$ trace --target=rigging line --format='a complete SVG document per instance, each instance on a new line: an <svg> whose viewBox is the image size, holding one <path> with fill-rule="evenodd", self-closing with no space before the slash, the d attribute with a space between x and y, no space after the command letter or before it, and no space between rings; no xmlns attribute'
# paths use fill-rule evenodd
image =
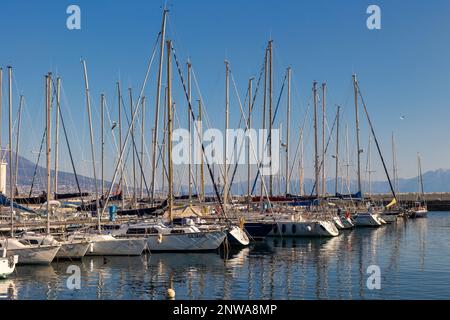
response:
<svg viewBox="0 0 450 320"><path fill-rule="evenodd" d="M287 77L287 74L285 74L284 78L280 92L277 102L274 114L273 115L273 119L271 119L272 123L272 127L273 126L279 109L279 106ZM264 155L266 152L269 140L270 138L271 140L271 132L269 132L268 137L264 146L264 150L262 154ZM252 193L251 191L252 195L256 186L257 181L259 177L259 169L254 180L254 182L252 188ZM260 162L260 166L262 166L262 162ZM269 160L272 161L272 159Z"/></svg>
<svg viewBox="0 0 450 320"><path fill-rule="evenodd" d="M258 79L255 91L253 96L251 105L248 119L247 120L247 124L245 128L246 133L248 129L249 131L249 119L251 119L251 116L253 112L253 109L254 105L257 95L264 70L265 62L265 58L264 58ZM233 171L232 177L230 183L230 188L233 183L237 169L238 164L236 164ZM239 158L243 147L242 144L240 150L238 159ZM230 72L231 74L231 69Z"/></svg>
<svg viewBox="0 0 450 320"><path fill-rule="evenodd" d="M132 125L135 121L136 115L137 115L143 94L149 75L155 54L158 42L161 32L158 32L158 35L154 47L152 56L148 63L146 72L139 96L132 116L131 123ZM113 177L104 205L101 212L101 215L104 215L106 208L108 204L110 195L112 191L113 186L117 177L117 173L118 169L123 157L123 150L121 150L119 158L114 171ZM131 125L127 131L125 138L124 144L125 146L127 142L131 131Z"/></svg>
<svg viewBox="0 0 450 320"><path fill-rule="evenodd" d="M173 44L170 45L175 61L178 72L183 88L188 105L191 117L193 121L193 125L198 137L202 137L201 136L199 129L195 121L195 116L193 110L186 87L185 83L175 51ZM228 219L221 197L217 186L214 180L214 176L210 165L205 153L205 148L202 140L201 142L202 154L205 160L206 165L211 179L213 184L214 191L218 200L219 206L220 204L221 211L224 215L225 219L228 220Z"/></svg>
<svg viewBox="0 0 450 320"><path fill-rule="evenodd" d="M72 167L74 173L77 186L80 196L82 206L84 205L84 201L82 196L81 188L80 186L78 177L73 158L72 153L69 142L63 117L60 107L59 105L59 112L61 123L63 130L68 151Z"/></svg>
<svg viewBox="0 0 450 320"><path fill-rule="evenodd" d="M301 139L299 138L293 160L292 165L289 171L289 180L291 180L292 174L294 170L295 163L296 163L299 150L300 146ZM301 127L299 128L300 132L299 131L300 135L298 136L302 136L304 133L305 129L306 119L309 113L310 108L310 104L308 102L307 111L305 115L304 121Z"/></svg>
<svg viewBox="0 0 450 320"><path fill-rule="evenodd" d="M360 90L358 82L356 82L356 85L358 93L361 99L366 116L376 145L378 152L382 162L384 170L388 180L391 191L395 200L397 200L394 188L393 187L388 171L383 157L381 151L381 149L379 145L378 140L375 134L374 129L367 110L366 105Z"/></svg>
<svg viewBox="0 0 450 320"><path fill-rule="evenodd" d="M242 107L242 103L238 92L237 87L233 74L231 70L231 67L229 67L229 71L233 83L233 87L239 104L241 109L243 109ZM233 173L233 178L234 180L234 175L237 169L238 161L241 155L242 149L244 144L243 141L240 145L238 157L236 159L236 164ZM236 136L234 140L233 151L231 155L231 159L233 159L234 154L234 150L236 149L237 142L237 138ZM245 119L245 118L243 113L241 113L241 116L239 121L238 128L240 127L242 120L243 118L245 123L249 120ZM251 97L248 97L248 88L247 88L245 97L244 104L246 104L247 98L251 99ZM228 193L231 194L231 189L232 183L230 183L228 189ZM231 163L230 163L227 168L228 173L231 166ZM246 132L248 128L247 124L245 128ZM225 185L222 189L222 192L224 192ZM227 166L226 162L223 167ZM225 176L223 172L223 176L225 179ZM227 153L227 150L225 150L225 153ZM227 134L227 132L224 133Z"/></svg>
<svg viewBox="0 0 450 320"><path fill-rule="evenodd" d="M145 176L138 150L137 151L137 147L135 143L134 133L131 134L132 138L132 141L133 149L139 164L140 172L143 176L143 179L147 193L148 197L150 197L150 193ZM130 127L130 123L127 112L124 112L127 122L127 123ZM125 104L124 105L123 95L122 97L121 95L122 104L123 108Z"/></svg>
<svg viewBox="0 0 450 320"><path fill-rule="evenodd" d="M31 197L33 192L34 185L38 167L41 155L43 146L45 139L47 129L44 129L44 133L43 134L39 151L35 166L32 180L30 188L29 197Z"/></svg>
<svg viewBox="0 0 450 320"><path fill-rule="evenodd" d="M262 187L265 193L265 195L267 198L272 215L274 214L272 206L268 193L266 184L264 180L266 179L262 179ZM245 121L244 122L247 129L248 131L248 122L246 118L245 120L245 113L239 99L239 105L241 113L243 116ZM252 151L253 155L255 159L258 159L252 140L253 139L249 139L250 148ZM260 173L262 165L261 166L261 162L259 162L257 163L258 167L258 174ZM284 82L283 85L284 87Z"/></svg>
<svg viewBox="0 0 450 320"><path fill-rule="evenodd" d="M81 201L82 205L84 205L84 201L82 195L81 188L79 182L78 175L75 166L73 158L72 153L67 134L65 124L62 113L61 108L61 103L56 103L56 107L58 108L58 112L60 116L61 124L64 132L66 144L67 146L70 159L75 178L75 179L80 196ZM54 81L53 77L51 80L53 83L53 94L56 94L56 86L54 82Z"/></svg>
<svg viewBox="0 0 450 320"><path fill-rule="evenodd" d="M47 128L45 128L43 133L43 137L42 138L39 152L35 167L31 184L30 188L29 197L31 197L33 192L34 185L38 167L40 158L41 155L44 142L47 132ZM51 100L51 104L49 105L53 105L53 103L54 95L52 94Z"/></svg>
<svg viewBox="0 0 450 320"><path fill-rule="evenodd" d="M329 144L332 138L332 134L334 130L334 128L336 124L337 118L337 113L336 116L335 116L331 130L331 134L329 135L325 149L325 155L327 151L328 150ZM312 196L315 190L317 181L316 183L316 180L313 185L313 187L310 196ZM323 165L324 161L324 159L322 159L319 165L319 170L322 170Z"/></svg>

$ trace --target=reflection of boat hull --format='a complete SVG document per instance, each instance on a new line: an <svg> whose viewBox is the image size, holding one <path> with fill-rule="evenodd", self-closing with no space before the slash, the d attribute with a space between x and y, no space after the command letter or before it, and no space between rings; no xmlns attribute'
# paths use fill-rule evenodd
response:
<svg viewBox="0 0 450 320"><path fill-rule="evenodd" d="M91 243L87 242L67 242L61 244L61 247L56 256L57 259L81 259L88 251L91 247Z"/></svg>
<svg viewBox="0 0 450 320"><path fill-rule="evenodd" d="M33 246L21 248L13 249L8 249L7 256L11 256L18 255L18 264L50 264L53 260L60 248L59 246L45 245L39 246Z"/></svg>
<svg viewBox="0 0 450 320"><path fill-rule="evenodd" d="M246 231L250 236L252 238L256 240L260 239L264 239L271 231L273 227L274 224L270 223L249 222L244 223L244 227Z"/></svg>
<svg viewBox="0 0 450 320"><path fill-rule="evenodd" d="M382 225L382 224L381 220L377 217L377 215L369 213L358 213L354 219L355 223L355 226L360 227L378 227Z"/></svg>
<svg viewBox="0 0 450 320"><path fill-rule="evenodd" d="M269 234L269 236L278 236L301 237L333 237L339 235L339 232L333 222L329 221L318 221L304 222L286 221L282 221L275 224L272 230Z"/></svg>
<svg viewBox="0 0 450 320"><path fill-rule="evenodd" d="M150 252L161 251L210 251L218 249L226 237L227 231L211 231L207 232L184 233L156 234L147 236L147 245Z"/></svg>

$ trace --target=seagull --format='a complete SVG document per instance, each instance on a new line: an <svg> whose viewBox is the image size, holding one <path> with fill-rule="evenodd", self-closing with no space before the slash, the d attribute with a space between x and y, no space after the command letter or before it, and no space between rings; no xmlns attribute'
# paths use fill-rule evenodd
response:
<svg viewBox="0 0 450 320"><path fill-rule="evenodd" d="M406 119L406 115L401 115L400 118L401 120L405 120Z"/></svg>

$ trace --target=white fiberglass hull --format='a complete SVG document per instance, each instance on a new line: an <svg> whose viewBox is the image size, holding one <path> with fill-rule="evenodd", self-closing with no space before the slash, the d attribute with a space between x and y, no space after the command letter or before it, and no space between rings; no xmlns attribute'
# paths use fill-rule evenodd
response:
<svg viewBox="0 0 450 320"><path fill-rule="evenodd" d="M333 217L333 219L332 219L334 223L338 230L345 229L345 227L343 223L340 218L336 216L337 217Z"/></svg>
<svg viewBox="0 0 450 320"><path fill-rule="evenodd" d="M369 213L358 213L354 219L355 222L355 226L360 227L378 227L382 225L382 221L377 216L377 215Z"/></svg>
<svg viewBox="0 0 450 320"><path fill-rule="evenodd" d="M80 259L84 256L85 256L88 251L91 247L91 243L87 242L79 242L76 241L72 242L62 242L61 247L56 256L56 258L67 259Z"/></svg>
<svg viewBox="0 0 450 320"><path fill-rule="evenodd" d="M91 238L93 243L91 252L87 251L86 256L101 256L105 255L126 256L138 256L142 254L146 246L146 242L144 238L124 238L104 237L100 236L97 238Z"/></svg>
<svg viewBox="0 0 450 320"><path fill-rule="evenodd" d="M236 226L235 226L228 230L228 235L227 235L229 243L232 245L238 245L245 246L249 245L250 241L245 231Z"/></svg>
<svg viewBox="0 0 450 320"><path fill-rule="evenodd" d="M48 245L42 245L38 246L28 246L21 248L12 249L8 249L7 256L11 256L18 255L18 264L49 264L52 262L60 248L60 246Z"/></svg>
<svg viewBox="0 0 450 320"><path fill-rule="evenodd" d="M227 231L206 231L204 232L186 233L156 234L148 235L146 239L148 248L150 252L161 251L210 251L218 249L224 240L227 234Z"/></svg>
<svg viewBox="0 0 450 320"><path fill-rule="evenodd" d="M429 210L424 209L422 210L413 210L412 212L412 216L415 218L422 218L427 217L428 211Z"/></svg>
<svg viewBox="0 0 450 320"><path fill-rule="evenodd" d="M280 221L275 224L273 230L267 235L272 236L277 236L300 237L331 237L338 236L339 232L333 222L329 221L316 221L306 222L284 221Z"/></svg>
<svg viewBox="0 0 450 320"><path fill-rule="evenodd" d="M398 215L396 214L382 214L381 217L386 223L392 223L397 221Z"/></svg>
<svg viewBox="0 0 450 320"><path fill-rule="evenodd" d="M8 277L10 274L14 272L16 263L18 262L18 257L16 254L15 256L5 257L1 257L0 260L0 279L4 279Z"/></svg>

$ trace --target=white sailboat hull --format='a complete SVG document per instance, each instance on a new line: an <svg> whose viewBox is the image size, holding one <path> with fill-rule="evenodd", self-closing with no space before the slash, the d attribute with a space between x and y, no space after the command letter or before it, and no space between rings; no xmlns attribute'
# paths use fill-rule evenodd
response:
<svg viewBox="0 0 450 320"><path fill-rule="evenodd" d="M228 239L230 244L245 246L249 245L250 241L245 231L236 226L233 226L228 232Z"/></svg>
<svg viewBox="0 0 450 320"><path fill-rule="evenodd" d="M47 245L42 245L40 246L32 246L20 248L12 249L8 249L7 254L8 257L18 255L18 264L49 264L52 262L60 248L59 246Z"/></svg>
<svg viewBox="0 0 450 320"><path fill-rule="evenodd" d="M92 251L86 253L86 256L101 256L105 255L118 256L138 256L142 254L145 249L146 245L145 239L141 238L118 238L100 239L102 238L95 240L94 238L92 246Z"/></svg>
<svg viewBox="0 0 450 320"><path fill-rule="evenodd" d="M382 225L382 221L377 217L377 215L369 213L358 213L355 218L354 220L355 222L355 226L360 227L378 227Z"/></svg>
<svg viewBox="0 0 450 320"><path fill-rule="evenodd" d="M11 273L13 273L15 269L15 265L16 265L18 261L18 257L16 254L15 256L5 257L1 257L0 260L0 279L4 279L8 277Z"/></svg>
<svg viewBox="0 0 450 320"><path fill-rule="evenodd" d="M91 247L91 243L87 242L66 242L61 244L61 247L56 256L56 258L67 259L81 259L88 251Z"/></svg>
<svg viewBox="0 0 450 320"><path fill-rule="evenodd" d="M388 223L392 223L397 221L398 215L396 214L382 214L381 217L384 221Z"/></svg>
<svg viewBox="0 0 450 320"><path fill-rule="evenodd" d="M218 249L224 240L227 234L226 231L210 231L208 232L182 233L160 234L149 235L146 239L148 248L150 252L165 251L210 251Z"/></svg>
<svg viewBox="0 0 450 320"><path fill-rule="evenodd" d="M277 222L272 230L269 234L269 236L277 236L300 237L331 237L338 236L339 232L333 222L329 221L315 221L307 222L285 221L280 221L282 222Z"/></svg>

